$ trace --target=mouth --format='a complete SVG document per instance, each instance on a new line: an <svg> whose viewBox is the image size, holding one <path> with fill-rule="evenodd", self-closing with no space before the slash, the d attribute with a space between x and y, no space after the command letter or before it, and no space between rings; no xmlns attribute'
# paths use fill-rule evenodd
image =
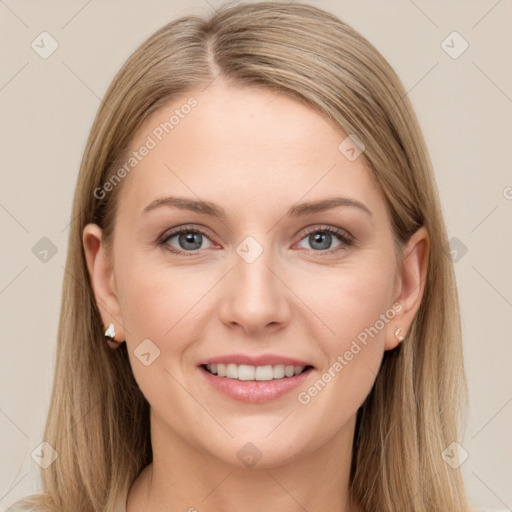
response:
<svg viewBox="0 0 512 512"><path fill-rule="evenodd" d="M236 353L215 356L199 362L197 367L207 387L231 399L252 404L263 404L288 395L298 387L306 385L315 371L315 367L309 364L307 359L293 358L283 354L250 354Z"/></svg>
<svg viewBox="0 0 512 512"><path fill-rule="evenodd" d="M288 395L297 387L305 385L314 371L314 367L310 365L295 366L280 364L258 366L230 363L202 363L198 368L204 378L206 384L212 389L231 399L252 404L263 404Z"/></svg>
<svg viewBox="0 0 512 512"><path fill-rule="evenodd" d="M232 363L225 364L221 363L215 364L206 364L200 365L201 368L212 375L223 378L241 381L272 381L292 378L307 372L314 367L310 365L302 366L296 366L281 364L273 365L255 366L244 364L239 365Z"/></svg>

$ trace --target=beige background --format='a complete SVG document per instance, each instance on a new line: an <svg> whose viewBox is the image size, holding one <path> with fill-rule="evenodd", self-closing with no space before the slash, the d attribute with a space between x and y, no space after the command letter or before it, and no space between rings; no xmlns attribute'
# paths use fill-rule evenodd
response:
<svg viewBox="0 0 512 512"><path fill-rule="evenodd" d="M135 2L84 0L35 2L0 0L0 71L1 147L0 224L2 232L0 276L1 346L0 429L0 510L15 499L39 489L38 468L30 454L41 443L53 376L58 319L72 195L84 145L97 107L110 81L128 55L157 28L179 15L211 12L220 2L147 0ZM465 439L459 440L470 455L462 467L473 504L502 510L512 508L512 396L510 319L512 310L512 176L511 170L512 84L512 4L511 0L467 1L324 1L311 2L350 23L375 45L397 71L416 110L432 156L449 235L468 252L460 251L455 265L460 293L471 408ZM46 59L41 58L30 45L45 30L58 42L58 49ZM51 240L58 252L41 262L36 245L44 236ZM455 30L470 46L456 59L443 49L450 45L452 54L462 49L463 40L453 35L441 44Z"/></svg>

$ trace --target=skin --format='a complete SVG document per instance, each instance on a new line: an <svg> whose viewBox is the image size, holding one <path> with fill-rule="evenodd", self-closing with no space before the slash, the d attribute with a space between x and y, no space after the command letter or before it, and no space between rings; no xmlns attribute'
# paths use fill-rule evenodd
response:
<svg viewBox="0 0 512 512"><path fill-rule="evenodd" d="M131 148L138 149L152 131L192 95L199 103L122 181L111 256L105 251L100 227L90 223L82 232L89 273L105 326L114 321L117 340L126 341L134 377L151 406L151 432L154 460L133 483L127 500L127 512L171 510L226 511L361 511L359 503L348 504L349 470L356 414L372 387L384 353L400 343L393 333L398 326L406 334L420 305L427 268L428 236L423 227L415 233L405 248L402 268L395 267L391 227L384 201L361 157L351 162L337 148L347 135L332 126L312 108L287 97L260 89L235 87L218 79L204 91L194 91L153 113L136 134ZM232 353L285 355L309 361L315 368L301 388L265 404L245 403L229 398L207 385L197 366L203 359ZM296 396L319 379L365 328L371 326L398 301L403 307L308 404L300 404ZM142 215L144 208L156 199L171 195L210 201L226 209L226 219L164 206ZM363 202L373 214L348 205L296 218L284 216L294 204L342 195ZM200 249L194 250L176 235L163 244L195 255L175 255L155 242L170 228L186 224L205 231ZM333 225L351 235L355 243L348 245L333 234L331 244L318 242L303 229ZM247 235L253 237L264 251L250 264L235 251ZM142 364L133 352L148 337L161 353L148 367ZM263 455L256 465L248 468L236 455L250 441Z"/></svg>

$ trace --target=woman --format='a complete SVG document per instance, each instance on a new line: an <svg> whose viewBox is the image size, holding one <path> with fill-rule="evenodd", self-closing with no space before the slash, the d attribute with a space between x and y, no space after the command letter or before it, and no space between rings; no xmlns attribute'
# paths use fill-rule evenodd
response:
<svg viewBox="0 0 512 512"><path fill-rule="evenodd" d="M466 394L457 293L452 263L444 250L447 237L433 171L418 123L400 80L379 52L350 26L316 7L298 3L264 2L226 4L208 20L189 15L165 25L136 50L114 79L96 116L82 161L74 200L60 324L56 373L45 436L52 462L42 472L44 495L27 498L20 506L49 511L271 510L408 511L469 511L459 467L458 414Z"/></svg>

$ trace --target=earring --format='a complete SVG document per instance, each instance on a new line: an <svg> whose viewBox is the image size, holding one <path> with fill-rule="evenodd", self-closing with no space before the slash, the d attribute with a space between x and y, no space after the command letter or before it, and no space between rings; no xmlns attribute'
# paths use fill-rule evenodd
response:
<svg viewBox="0 0 512 512"><path fill-rule="evenodd" d="M400 335L400 333L402 330L401 328L397 328L395 331L395 336L400 342L404 340L405 338L404 336Z"/></svg>
<svg viewBox="0 0 512 512"><path fill-rule="evenodd" d="M112 323L110 323L108 327L105 331L104 335L108 338L113 341L118 341L116 340L115 339L115 333L114 324Z"/></svg>

